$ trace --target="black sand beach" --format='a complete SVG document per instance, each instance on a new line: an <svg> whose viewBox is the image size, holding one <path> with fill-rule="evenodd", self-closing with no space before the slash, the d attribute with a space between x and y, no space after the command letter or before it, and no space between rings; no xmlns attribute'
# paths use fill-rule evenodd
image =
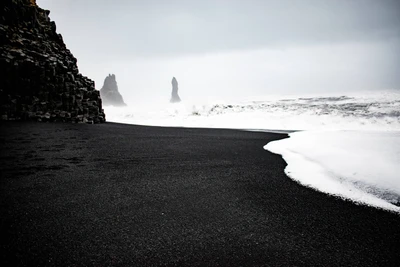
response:
<svg viewBox="0 0 400 267"><path fill-rule="evenodd" d="M400 266L400 215L368 207L360 206L302 187L284 175L285 163L280 156L264 151L263 146L268 142L286 137L280 134L230 130L147 127L107 123L98 125L31 123L10 122L0 124L1 172L0 194L1 234L1 266L196 266Z"/></svg>

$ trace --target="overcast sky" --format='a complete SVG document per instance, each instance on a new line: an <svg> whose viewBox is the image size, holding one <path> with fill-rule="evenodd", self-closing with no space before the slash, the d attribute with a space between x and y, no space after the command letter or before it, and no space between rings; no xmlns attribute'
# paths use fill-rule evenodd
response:
<svg viewBox="0 0 400 267"><path fill-rule="evenodd" d="M128 102L154 97L169 98L172 76L176 77L179 83L181 97L185 99L202 95L220 97L243 96L286 93L331 92L358 90L400 89L400 0L291 0L284 1L250 0L204 0L200 1L154 0L139 1L133 0L37 0L40 7L51 10L50 18L56 22L58 32L62 34L67 46L77 58L80 71L94 80L99 90L107 73L115 73L121 92Z"/></svg>

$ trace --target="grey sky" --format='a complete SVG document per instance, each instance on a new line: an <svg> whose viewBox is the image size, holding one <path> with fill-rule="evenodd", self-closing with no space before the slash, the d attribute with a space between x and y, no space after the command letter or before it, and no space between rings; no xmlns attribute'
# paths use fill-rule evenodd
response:
<svg viewBox="0 0 400 267"><path fill-rule="evenodd" d="M95 80L98 88L107 73L116 73L122 93L143 89L153 94L159 89L169 88L170 76L177 76L182 91L193 92L205 86L217 95L232 91L247 90L249 94L262 94L277 91L300 93L304 91L325 91L351 88L355 90L399 88L400 81L400 0L291 0L284 1L240 0L164 1L160 0L132 1L117 0L113 1L91 0L38 0L39 6L51 10L50 18L54 20L67 45L78 59L80 70Z"/></svg>

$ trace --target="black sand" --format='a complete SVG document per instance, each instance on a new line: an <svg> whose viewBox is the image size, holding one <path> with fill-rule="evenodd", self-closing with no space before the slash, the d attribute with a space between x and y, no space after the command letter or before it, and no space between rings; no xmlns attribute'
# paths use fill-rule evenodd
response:
<svg viewBox="0 0 400 267"><path fill-rule="evenodd" d="M279 134L209 129L189 129L134 126L108 123L99 125L50 124L42 123L16 123L0 123L1 173L0 188L1 266L29 265L78 266L145 266L168 265L203 266L400 266L400 216L370 207L360 206L302 187L285 176L284 171L285 163L280 156L264 151L263 146L270 141L286 137Z"/></svg>

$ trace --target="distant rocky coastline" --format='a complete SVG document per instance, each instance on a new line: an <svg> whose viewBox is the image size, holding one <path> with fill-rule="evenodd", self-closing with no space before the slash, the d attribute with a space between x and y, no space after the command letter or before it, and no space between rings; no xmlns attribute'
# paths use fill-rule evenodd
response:
<svg viewBox="0 0 400 267"><path fill-rule="evenodd" d="M181 101L181 100L178 94L178 83L175 77L173 77L171 84L172 82L172 89L171 98L170 102L172 103L176 103Z"/></svg>
<svg viewBox="0 0 400 267"><path fill-rule="evenodd" d="M79 73L77 65L77 60L66 47L60 34L56 33L56 24L48 18L50 11L39 8L34 0L4 0L0 16L0 66L1 70L0 89L0 120L29 120L97 123L106 121L99 90L95 90L95 85L93 81Z"/></svg>
<svg viewBox="0 0 400 267"><path fill-rule="evenodd" d="M103 86L100 91L101 97L105 106L109 105L114 106L126 106L126 105L121 94L119 93L115 74L110 74L105 78Z"/></svg>

